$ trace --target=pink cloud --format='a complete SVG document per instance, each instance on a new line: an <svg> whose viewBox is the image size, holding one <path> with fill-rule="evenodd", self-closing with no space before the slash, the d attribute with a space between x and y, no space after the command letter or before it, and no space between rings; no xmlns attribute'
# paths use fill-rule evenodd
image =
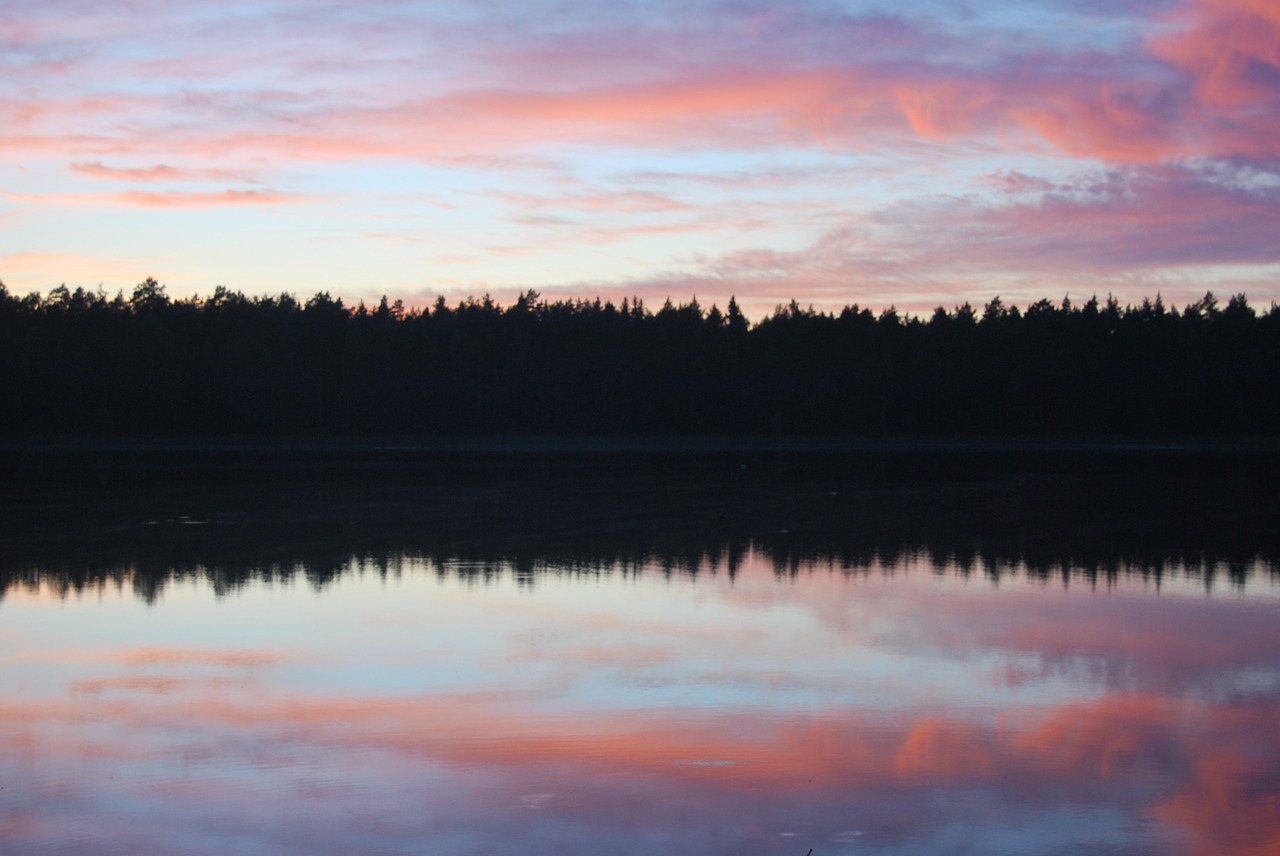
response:
<svg viewBox="0 0 1280 856"><path fill-rule="evenodd" d="M956 39L912 29L905 42L864 21L848 33L863 50L841 56L810 31L807 57L792 30L819 24L814 14L763 18L771 29L794 17L781 40L739 57L732 40L708 41L705 61L691 61L658 41L678 33L623 38L621 30L579 31L555 39L555 56L510 43L489 64L503 73L489 85L459 85L484 76L460 73L427 81L381 80L376 97L332 89L209 87L145 95L122 93L11 100L8 144L59 151L166 152L248 152L320 159L375 157L437 157L530 148L567 142L645 146L715 145L747 148L824 143L850 149L914 137L938 143L967 138L1022 148L1021 131L1070 156L1140 164L1190 156L1274 157L1278 65L1275 14L1262 0L1192 0L1178 15L1182 28L1153 38L1136 54L1058 53L1036 45L987 59L961 58ZM350 75L387 74L368 58L348 56L342 60ZM203 64L192 57L172 57L192 73ZM165 77L187 78L182 68L168 68ZM141 77L145 69L130 66L123 71Z"/></svg>
<svg viewBox="0 0 1280 856"><path fill-rule="evenodd" d="M304 204L311 200L307 197L268 189L256 190L228 189L218 192L173 191L156 193L152 192L130 191L111 195L111 199L130 205L151 208L193 208L250 205Z"/></svg>
<svg viewBox="0 0 1280 856"><path fill-rule="evenodd" d="M644 285L643 293L721 295L731 292L759 313L800 293L831 309L852 301L883 308L891 303L920 312L939 304L1003 291L1010 300L1009 289L991 281L1016 270L1029 278L1027 300L1045 297L1045 280L1074 281L1066 290L1114 291L1133 272L1159 272L1175 265L1190 268L1248 264L1264 266L1280 263L1274 236L1280 233L1280 188L1249 185L1248 178L1168 167L1104 171L1057 182L1016 172L997 173L983 181L1000 194L994 199L977 196L924 198L891 206L829 230L803 249L783 252L765 247L734 251L698 261L687 272ZM1246 288L1257 300L1277 296L1269 278ZM1201 295L1207 286L1203 281L1181 286ZM1137 298L1162 290L1158 284Z"/></svg>
<svg viewBox="0 0 1280 856"><path fill-rule="evenodd" d="M1024 105L1020 104L1009 111L1011 118L1065 153L1078 157L1120 162L1147 163L1196 154L1196 146L1184 139L1181 124L1173 117L1162 114L1156 105L1164 93L1160 87L1102 83L1082 94L1049 88Z"/></svg>
<svg viewBox="0 0 1280 856"><path fill-rule="evenodd" d="M998 192L1012 194L1037 193L1044 193L1054 190L1058 187L1052 182L1042 178L1031 176L1016 170L1006 170L1002 169L992 173L985 177L988 184Z"/></svg>
<svg viewBox="0 0 1280 856"><path fill-rule="evenodd" d="M1275 5L1261 0L1194 0L1183 14L1190 24L1182 32L1156 40L1152 46L1155 53L1189 72L1195 79L1194 95L1202 106L1233 108L1273 104L1280 96L1276 90L1277 77L1280 73L1280 14Z"/></svg>
<svg viewBox="0 0 1280 856"><path fill-rule="evenodd" d="M942 26L910 25L893 16L843 17L800 6L784 10L720 9L676 26L589 18L536 42L519 31L528 24L516 19L497 23L502 36L484 51L458 46L458 63L432 75L399 53L400 63L383 63L368 49L334 53L332 25L350 24L342 36L358 46L389 43L397 47L413 32L432 44L440 35L427 19L346 20L338 12L310 22L279 8L262 17L269 32L289 32L294 48L278 57L256 40L212 57L194 39L192 10L171 13L190 53L170 53L152 46L138 58L113 58L92 52L71 61L63 77L144 83L156 79L212 82L178 91L128 92L129 88L37 98L27 93L9 99L7 143L56 151L221 152L231 149L318 159L500 152L570 141L655 146L691 144L754 147L827 141L849 148L913 135L936 143L965 137L989 140L1021 130L1072 156L1123 162L1152 162L1189 156L1276 156L1276 13L1266 0L1190 0L1170 19L1181 26L1153 37L1130 52L1069 52L1036 42L984 56ZM53 39L53 32L39 16L11 27L40 42ZM116 38L141 38L146 28L126 26L112 15L97 15ZM263 79L255 86L239 85L241 68L260 66ZM480 21L454 24L473 36L484 30ZM296 86L323 73L326 86ZM687 41L700 45L696 56L680 48Z"/></svg>
<svg viewBox="0 0 1280 856"><path fill-rule="evenodd" d="M95 178L118 181L137 181L141 182L164 181L230 181L258 183L247 175L228 170L179 168L163 164L147 167L135 168L111 167L99 162L79 162L70 164L70 168L73 172Z"/></svg>
<svg viewBox="0 0 1280 856"><path fill-rule="evenodd" d="M66 206L71 205L114 206L119 205L144 208L199 208L252 205L307 204L314 201L315 197L262 188L264 189L228 189L220 191L166 191L162 192L128 191L112 193L96 193L28 194L8 193L0 194L14 200L44 205Z"/></svg>
<svg viewBox="0 0 1280 856"><path fill-rule="evenodd" d="M1192 0L1180 15L1187 25L1182 31L1155 39L1150 47L1154 55L1168 61L1189 76L1193 83L1185 120L1205 138L1199 153L1214 156L1234 156L1267 159L1280 158L1280 10L1266 0Z"/></svg>
<svg viewBox="0 0 1280 856"><path fill-rule="evenodd" d="M962 244L949 246L946 251L973 262L993 266L1027 266L1066 271L1073 269L1117 270L1175 265L1273 264L1280 260L1272 237L1280 232L1280 192L1275 188L1234 187L1210 175L1187 170L1165 169L1112 172L1043 195L1038 199L1005 206L943 205L935 213L938 218L953 217L970 228Z"/></svg>
<svg viewBox="0 0 1280 856"><path fill-rule="evenodd" d="M767 116L811 108L834 95L848 83L847 75L834 71L808 71L792 72L776 70L770 73L696 74L663 81L585 90L563 95L525 92L498 92L455 95L450 102L491 115L508 115L539 120L594 124L651 125L695 119Z"/></svg>
<svg viewBox="0 0 1280 856"><path fill-rule="evenodd" d="M183 171L164 165L159 165L147 168L116 168L108 167L99 162L71 163L70 168L75 172L97 178L105 178L115 180L146 181L163 180L172 180L185 177Z"/></svg>
<svg viewBox="0 0 1280 856"><path fill-rule="evenodd" d="M987 83L956 83L944 81L922 86L904 86L897 91L895 99L913 130L922 137L934 140L943 140L956 134L972 130L979 119L997 101L994 87Z"/></svg>
<svg viewBox="0 0 1280 856"><path fill-rule="evenodd" d="M696 206L682 202L667 195L651 191L630 191L583 193L569 193L558 195L543 195L497 191L494 195L515 207L540 210L571 210L592 213L612 213L631 214L684 212L698 210Z"/></svg>

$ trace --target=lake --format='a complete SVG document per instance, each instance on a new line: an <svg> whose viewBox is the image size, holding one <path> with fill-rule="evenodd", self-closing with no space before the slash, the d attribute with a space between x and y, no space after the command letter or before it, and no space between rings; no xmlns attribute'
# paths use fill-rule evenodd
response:
<svg viewBox="0 0 1280 856"><path fill-rule="evenodd" d="M76 508L78 516L6 535L0 624L0 851L17 853L764 854L1280 853L1280 578L1263 516L1221 538L1246 509L1170 502L1170 495L1222 499L1239 481L1162 483L1013 476L925 485L810 475L745 484L739 468L721 478L642 479L593 472L565 479L456 476L404 479L383 491L341 480L199 487L166 479L115 491L65 485L8 498L10 512ZM1197 534L1182 512L1213 526Z"/></svg>

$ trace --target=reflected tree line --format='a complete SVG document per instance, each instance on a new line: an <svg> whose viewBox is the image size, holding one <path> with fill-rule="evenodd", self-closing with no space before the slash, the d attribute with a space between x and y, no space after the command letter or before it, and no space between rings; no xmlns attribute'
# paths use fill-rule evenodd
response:
<svg viewBox="0 0 1280 856"><path fill-rule="evenodd" d="M732 300L725 309L667 302L655 311L638 299L546 301L531 291L505 307L487 297L406 310L399 301L351 307L323 292L303 302L288 294L252 298L221 287L209 298L172 299L150 278L126 295L79 289L17 296L0 285L0 356L6 371L0 390L0 434L45 433L140 435L453 434L510 433L946 435L1276 435L1280 429L1280 315L1275 306L1259 314L1241 293L1222 303L1211 293L1179 309L1156 299L1123 306L1115 298L1005 305L998 297L978 309L967 304L920 317L850 306L835 314L791 304L752 324Z"/></svg>
<svg viewBox="0 0 1280 856"><path fill-rule="evenodd" d="M783 579L830 571L852 575L897 571L910 565L992 582L1018 577L1065 585L1106 586L1127 578L1196 581L1208 588L1280 585L1280 488L1273 479L1078 476L1018 474L958 481L856 481L807 475L755 480L686 473L656 479L632 472L556 477L485 477L378 479L362 488L350 483L235 484L201 493L185 483L130 489L108 485L74 495L25 490L4 509L12 526L0 527L0 597L13 590L46 587L64 596L103 587L124 589L153 602L170 585L200 581L222 596L257 582L325 588L346 575L425 573L481 584L507 579L532 587L547 575L585 577L656 575L692 580L763 565ZM71 519L66 508L97 509ZM195 513L169 517L174 508L187 508Z"/></svg>
<svg viewBox="0 0 1280 856"><path fill-rule="evenodd" d="M896 544L885 547L782 544L750 541L688 546L680 552L645 551L552 557L529 554L458 554L428 547L376 552L371 550L341 555L300 548L291 558L265 562L258 553L230 554L210 546L153 545L138 552L118 550L71 556L57 552L0 557L0 602L11 590L48 590L63 598L104 590L128 591L153 604L169 586L200 582L221 597L253 584L304 585L319 591L349 575L397 579L407 573L423 573L485 586L509 579L529 588L546 576L579 578L636 577L651 574L689 579L727 574L732 581L750 556L770 567L778 578L798 579L811 574L834 572L850 576L899 573L921 563L934 573L983 580L995 586L1006 580L1024 579L1063 586L1110 587L1123 580L1138 578L1157 586L1178 580L1193 581L1210 591L1220 588L1243 590L1249 585L1280 585L1280 566L1272 556L1246 552L1236 555L1131 551L1122 554L1030 555L1002 552L998 545L966 545L952 549L942 545Z"/></svg>

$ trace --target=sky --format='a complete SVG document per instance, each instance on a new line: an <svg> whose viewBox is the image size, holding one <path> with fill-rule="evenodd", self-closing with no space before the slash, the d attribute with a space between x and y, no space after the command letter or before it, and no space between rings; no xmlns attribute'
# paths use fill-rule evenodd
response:
<svg viewBox="0 0 1280 856"><path fill-rule="evenodd" d="M1125 303L1157 294L1178 306L1205 293L1244 293L1260 308L1280 298L1280 3L1271 0L727 0L453 2L282 0L0 0L0 278L14 294L66 285L125 291L152 275L176 298L211 294L218 284L250 295L328 292L352 302L388 295L414 305L488 294L506 304L529 288L544 296L726 304L732 294L753 319L792 299L828 311L850 304L918 312L1001 296L1007 304L1112 293Z"/></svg>

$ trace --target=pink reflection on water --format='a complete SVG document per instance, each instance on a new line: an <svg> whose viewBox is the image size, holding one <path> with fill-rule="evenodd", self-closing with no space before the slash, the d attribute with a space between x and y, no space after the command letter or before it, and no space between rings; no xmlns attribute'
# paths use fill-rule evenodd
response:
<svg viewBox="0 0 1280 856"><path fill-rule="evenodd" d="M533 593L454 586L397 588L366 581L334 592L350 613L276 649L229 640L221 646L110 635L118 647L94 648L91 639L63 639L55 650L31 646L0 664L20 678L32 664L69 668L61 693L6 691L0 704L0 849L6 852L169 853L303 852L560 853L854 853L1166 852L1260 854L1280 853L1280 654L1274 597L1208 599L1129 591L1065 593L1056 586L968 584L918 568L864 575L817 568L779 581L767 567L748 566L731 582L726 575L640 586L563 581ZM376 654L385 669L402 659L418 690L357 685L340 664ZM231 616L260 602L248 597L189 622L197 636L206 619L236 638L246 632ZM291 673L302 649L332 673L332 686L318 688ZM387 614L409 601L423 620L380 629L368 616ZM442 655L460 664L450 689L428 682ZM297 593L258 592L283 614ZM484 631L463 638L448 618L457 614Z"/></svg>

